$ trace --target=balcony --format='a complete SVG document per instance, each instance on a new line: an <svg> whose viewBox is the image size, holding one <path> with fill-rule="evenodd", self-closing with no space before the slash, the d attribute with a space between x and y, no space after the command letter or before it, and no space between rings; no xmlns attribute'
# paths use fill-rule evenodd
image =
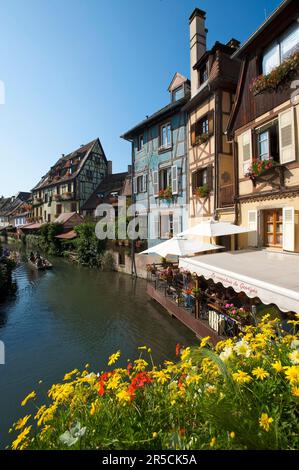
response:
<svg viewBox="0 0 299 470"><path fill-rule="evenodd" d="M61 196L61 198L64 202L65 201L73 200L74 198L74 193L72 192L65 192L67 193L63 193Z"/></svg>
<svg viewBox="0 0 299 470"><path fill-rule="evenodd" d="M35 206L43 204L43 199L39 197L37 197L33 199L33 206Z"/></svg>
<svg viewBox="0 0 299 470"><path fill-rule="evenodd" d="M226 207L230 207L234 205L234 198L235 196L234 185L232 184L220 187L219 192L219 207L223 208Z"/></svg>

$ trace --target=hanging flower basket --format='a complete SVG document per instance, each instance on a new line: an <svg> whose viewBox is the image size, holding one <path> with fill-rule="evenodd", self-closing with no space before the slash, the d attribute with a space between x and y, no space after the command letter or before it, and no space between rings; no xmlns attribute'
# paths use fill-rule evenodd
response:
<svg viewBox="0 0 299 470"><path fill-rule="evenodd" d="M250 314L249 310L243 307L239 308L235 306L233 305L235 304L226 304L225 306L226 314L230 317L234 319L242 324L248 324L250 320Z"/></svg>
<svg viewBox="0 0 299 470"><path fill-rule="evenodd" d="M249 179L254 180L274 167L278 164L271 158L266 160L261 160L255 159L252 164L249 168L245 176L251 178Z"/></svg>
<svg viewBox="0 0 299 470"><path fill-rule="evenodd" d="M292 79L296 72L299 68L299 50L298 50L293 54L280 65L274 69L268 74L259 76L252 82L250 86L250 90L255 96L268 91L272 92L277 90L279 86L280 86Z"/></svg>
<svg viewBox="0 0 299 470"><path fill-rule="evenodd" d="M161 189L158 194L158 198L160 199L171 200L173 196L172 191L173 190L169 187L165 188L167 189Z"/></svg>

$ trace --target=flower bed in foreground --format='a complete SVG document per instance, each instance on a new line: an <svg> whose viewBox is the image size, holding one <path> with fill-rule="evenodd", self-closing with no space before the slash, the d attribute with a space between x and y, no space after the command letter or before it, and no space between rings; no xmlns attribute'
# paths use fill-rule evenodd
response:
<svg viewBox="0 0 299 470"><path fill-rule="evenodd" d="M37 408L35 404L36 392L32 392L23 400L22 405L26 410L10 431L13 435L12 449L244 449L299 449L298 405L299 401L299 334L283 335L276 321L269 321L265 316L258 327L247 327L243 336L218 343L215 351L207 347L208 338L203 339L198 347L181 349L177 345L177 353L180 357L177 363L166 361L162 367L153 366L150 349L141 346L139 357L125 368L118 368L99 374L89 372L87 367L82 373L77 370L66 373L63 383L52 385L45 404ZM108 366L115 366L119 359L120 351L109 357ZM292 320L294 331L299 322L299 314L296 320Z"/></svg>

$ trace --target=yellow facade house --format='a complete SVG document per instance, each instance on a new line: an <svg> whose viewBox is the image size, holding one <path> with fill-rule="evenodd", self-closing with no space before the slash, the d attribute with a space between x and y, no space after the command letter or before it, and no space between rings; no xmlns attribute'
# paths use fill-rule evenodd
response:
<svg viewBox="0 0 299 470"><path fill-rule="evenodd" d="M233 54L232 58L241 60L241 70L235 104L228 127L228 138L235 141L235 150L236 170L238 174L238 190L236 195L238 224L248 226L255 231L247 235L239 236L239 249L250 247L264 248L276 251L299 252L299 80L299 3L295 0L285 1L245 43L242 47Z"/></svg>

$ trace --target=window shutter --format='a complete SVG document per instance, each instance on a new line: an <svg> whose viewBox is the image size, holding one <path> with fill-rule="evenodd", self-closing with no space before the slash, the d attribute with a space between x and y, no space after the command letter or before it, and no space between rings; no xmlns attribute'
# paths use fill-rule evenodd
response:
<svg viewBox="0 0 299 470"><path fill-rule="evenodd" d="M248 213L248 228L255 231L251 232L248 232L248 246L252 247L256 247L258 242L258 236L257 232L258 226L258 211L256 210L249 210Z"/></svg>
<svg viewBox="0 0 299 470"><path fill-rule="evenodd" d="M215 135L214 134L214 111L212 110L213 111L209 111L208 116L208 130L209 136Z"/></svg>
<svg viewBox="0 0 299 470"><path fill-rule="evenodd" d="M178 169L177 165L173 165L171 168L171 175L172 193L174 194L178 194Z"/></svg>
<svg viewBox="0 0 299 470"><path fill-rule="evenodd" d="M195 191L195 190L197 186L197 172L193 172L192 175L192 191L194 195Z"/></svg>
<svg viewBox="0 0 299 470"><path fill-rule="evenodd" d="M154 237L155 239L159 239L160 237L160 214L158 213L154 215Z"/></svg>
<svg viewBox="0 0 299 470"><path fill-rule="evenodd" d="M160 216L160 237L164 239L167 238L169 238L169 214L162 213Z"/></svg>
<svg viewBox="0 0 299 470"><path fill-rule="evenodd" d="M293 106L292 108L284 112L279 115L279 134L280 156L280 162L283 164L296 160L295 139L295 132L294 117L295 109Z"/></svg>
<svg viewBox="0 0 299 470"><path fill-rule="evenodd" d="M207 185L209 190L212 191L213 189L213 166L211 165L210 164L207 168Z"/></svg>
<svg viewBox="0 0 299 470"><path fill-rule="evenodd" d="M176 214L176 212L173 216L173 235L175 236L180 233L182 232L182 216L180 214Z"/></svg>
<svg viewBox="0 0 299 470"><path fill-rule="evenodd" d="M192 146L196 145L196 124L192 124L191 127L191 144Z"/></svg>
<svg viewBox="0 0 299 470"><path fill-rule="evenodd" d="M285 207L287 208L283 208L283 249L287 251L295 251L295 211L293 207Z"/></svg>
<svg viewBox="0 0 299 470"><path fill-rule="evenodd" d="M153 180L153 188L154 196L157 196L159 192L159 176L158 171L154 170L152 174Z"/></svg>
<svg viewBox="0 0 299 470"><path fill-rule="evenodd" d="M239 136L238 140L239 158L239 168L240 176L245 176L250 166L252 157L252 137L251 130L246 131L246 132Z"/></svg>
<svg viewBox="0 0 299 470"><path fill-rule="evenodd" d="M147 174L144 174L143 177L143 192L146 192L147 190Z"/></svg>
<svg viewBox="0 0 299 470"><path fill-rule="evenodd" d="M136 194L137 194L137 177L134 177L133 180L133 193Z"/></svg>

